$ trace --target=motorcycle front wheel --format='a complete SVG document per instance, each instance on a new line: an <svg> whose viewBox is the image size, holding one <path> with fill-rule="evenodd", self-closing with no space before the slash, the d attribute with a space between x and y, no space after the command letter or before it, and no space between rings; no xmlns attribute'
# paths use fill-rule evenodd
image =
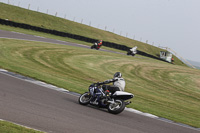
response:
<svg viewBox="0 0 200 133"><path fill-rule="evenodd" d="M123 100L119 99L116 99L114 103L110 103L108 106L108 112L114 114L118 114L122 112L125 108L125 104Z"/></svg>
<svg viewBox="0 0 200 133"><path fill-rule="evenodd" d="M86 105L90 103L92 97L91 97L90 93L86 92L88 93L85 93L80 96L78 102L79 100L79 104L84 105Z"/></svg>

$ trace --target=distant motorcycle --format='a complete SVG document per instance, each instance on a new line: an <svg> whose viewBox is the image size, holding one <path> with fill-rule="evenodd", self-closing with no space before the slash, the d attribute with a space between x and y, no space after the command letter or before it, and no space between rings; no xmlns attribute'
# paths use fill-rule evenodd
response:
<svg viewBox="0 0 200 133"><path fill-rule="evenodd" d="M97 51L102 45L102 40L99 41L94 43L91 47L91 49L95 48Z"/></svg>
<svg viewBox="0 0 200 133"><path fill-rule="evenodd" d="M116 114L118 114L122 112L125 108L125 106L131 103L131 101L124 101L130 99L134 97L134 95L130 93L121 91L116 91L112 93L110 92L104 91L101 85L97 83L96 83L89 85L89 91L81 95L78 100L81 105L86 105L91 104L89 105L97 106L101 108L107 108L109 113ZM98 104L93 104L94 102L95 100L97 103Z"/></svg>
<svg viewBox="0 0 200 133"><path fill-rule="evenodd" d="M131 55L134 56L137 52L137 46L134 47L128 51L127 55Z"/></svg>

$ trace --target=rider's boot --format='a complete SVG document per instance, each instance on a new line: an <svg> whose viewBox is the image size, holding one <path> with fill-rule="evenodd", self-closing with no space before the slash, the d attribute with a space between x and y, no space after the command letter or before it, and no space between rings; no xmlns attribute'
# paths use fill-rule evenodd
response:
<svg viewBox="0 0 200 133"><path fill-rule="evenodd" d="M111 92L108 90L105 91L106 98L108 101L111 100L110 95L111 97Z"/></svg>

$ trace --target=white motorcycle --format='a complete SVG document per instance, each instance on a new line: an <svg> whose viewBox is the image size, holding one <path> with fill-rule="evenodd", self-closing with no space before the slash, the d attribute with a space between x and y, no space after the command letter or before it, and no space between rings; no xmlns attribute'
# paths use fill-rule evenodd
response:
<svg viewBox="0 0 200 133"><path fill-rule="evenodd" d="M137 52L137 46L134 47L128 51L127 55L131 55L134 56Z"/></svg>
<svg viewBox="0 0 200 133"><path fill-rule="evenodd" d="M101 108L107 108L109 113L116 114L118 114L122 112L125 108L125 106L131 103L131 101L124 101L130 99L134 97L134 95L130 93L121 91L115 91L114 93L108 92L103 90L102 86L97 83L93 84L92 83L89 87L89 91L81 95L78 100L81 105L86 105L91 104L89 105L97 106Z"/></svg>

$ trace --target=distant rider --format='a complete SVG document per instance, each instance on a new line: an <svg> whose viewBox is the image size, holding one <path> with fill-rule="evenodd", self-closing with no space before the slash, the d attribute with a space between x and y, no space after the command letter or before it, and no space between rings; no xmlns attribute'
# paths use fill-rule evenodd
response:
<svg viewBox="0 0 200 133"><path fill-rule="evenodd" d="M99 40L97 43L98 46L101 46L102 44L102 40Z"/></svg>

